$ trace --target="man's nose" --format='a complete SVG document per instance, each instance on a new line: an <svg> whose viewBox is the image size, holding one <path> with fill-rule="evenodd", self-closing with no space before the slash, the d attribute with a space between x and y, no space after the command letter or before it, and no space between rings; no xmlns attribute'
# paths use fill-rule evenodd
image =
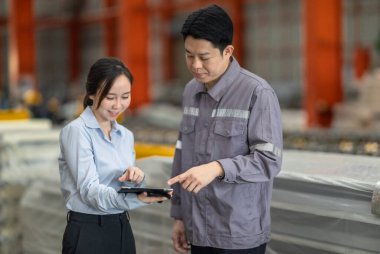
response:
<svg viewBox="0 0 380 254"><path fill-rule="evenodd" d="M199 58L195 57L193 60L192 64L192 68L195 69L200 69L202 66L202 64Z"/></svg>

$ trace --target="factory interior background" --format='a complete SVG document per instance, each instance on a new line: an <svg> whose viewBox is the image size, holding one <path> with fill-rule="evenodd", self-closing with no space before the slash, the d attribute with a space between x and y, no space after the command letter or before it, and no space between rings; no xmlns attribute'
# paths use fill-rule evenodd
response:
<svg viewBox="0 0 380 254"><path fill-rule="evenodd" d="M147 171L152 185L160 186L169 178L171 162L180 124L182 92L186 83L192 78L186 67L181 26L187 15L197 8L216 3L225 8L234 22L234 55L243 67L267 80L278 96L281 105L284 131L284 170L275 181L272 207L273 233L267 254L297 254L380 253L380 5L380 0L78 0L0 0L0 254L51 254L60 253L62 235L66 220L66 212L59 188L57 157L59 153L58 136L61 128L81 113L85 79L90 65L102 56L115 56L124 61L134 75L131 107L118 121L135 133L137 164ZM171 245L171 219L169 215L169 204L162 204L153 209L143 209L131 212L131 222L136 238L138 253L174 254Z"/></svg>

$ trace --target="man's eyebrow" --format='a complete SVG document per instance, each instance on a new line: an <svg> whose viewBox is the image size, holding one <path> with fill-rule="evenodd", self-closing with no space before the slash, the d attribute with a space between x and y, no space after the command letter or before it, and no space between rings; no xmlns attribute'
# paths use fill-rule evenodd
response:
<svg viewBox="0 0 380 254"><path fill-rule="evenodd" d="M206 53L200 53L196 55L198 55L203 56L211 54L208 52L204 52ZM189 51L189 50L185 49L186 52L190 54L194 54Z"/></svg>

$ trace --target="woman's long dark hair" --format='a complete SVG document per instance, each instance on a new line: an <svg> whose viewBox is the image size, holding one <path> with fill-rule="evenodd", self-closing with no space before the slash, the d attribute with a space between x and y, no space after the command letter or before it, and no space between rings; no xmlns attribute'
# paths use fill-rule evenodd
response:
<svg viewBox="0 0 380 254"><path fill-rule="evenodd" d="M100 104L111 88L115 79L121 75L125 75L132 85L133 81L133 77L131 73L121 60L113 57L104 57L106 58L101 58L94 63L91 67L88 74L86 84L86 94L83 101L83 107L92 106L93 104L93 100L89 98L89 97L98 93L100 94L98 102L96 108L100 107Z"/></svg>

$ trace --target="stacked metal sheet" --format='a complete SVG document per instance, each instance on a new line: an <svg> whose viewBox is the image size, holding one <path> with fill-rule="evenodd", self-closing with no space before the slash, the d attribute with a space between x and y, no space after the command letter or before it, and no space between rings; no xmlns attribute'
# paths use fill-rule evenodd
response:
<svg viewBox="0 0 380 254"><path fill-rule="evenodd" d="M11 253L17 254L22 253L21 243L22 235L22 230L19 217L19 209L20 199L30 183L35 179L42 178L51 173L57 171L58 141L58 131L52 130L50 121L46 120L22 120L18 121L1 121L0 128L0 254L6 254Z"/></svg>
<svg viewBox="0 0 380 254"><path fill-rule="evenodd" d="M380 158L376 157L360 156L316 152L296 151L288 150L284 154L284 166L282 172L275 180L271 210L272 214L272 239L269 245L268 254L275 254L279 253L284 254L341 254L345 253L366 254L380 254L380 216L371 212L373 194L376 189L376 183L380 181Z"/></svg>
<svg viewBox="0 0 380 254"><path fill-rule="evenodd" d="M284 164L281 173L275 180L272 207L272 238L268 245L267 254L274 254L376 254L380 252L380 216L371 213L372 198L376 184L380 179L380 167L379 158L375 157L314 152L285 150L284 155ZM23 228L23 245L25 254L47 254L60 253L60 246L64 227L66 223L66 213L59 188L59 177L53 174L51 178L36 181L29 187L21 203L21 224ZM138 254L174 254L171 242L171 232L172 220L169 216L169 201L159 204L155 204L130 212L132 226L135 236ZM166 181L170 175L172 158L162 157L148 157L137 161L137 165L146 172L146 185L154 187L166 186Z"/></svg>
<svg viewBox="0 0 380 254"><path fill-rule="evenodd" d="M29 186L22 199L20 205L20 223L22 227L22 246L23 254L57 254L61 253L61 245L63 233L66 225L66 218L67 212L60 189L59 176L53 173L50 178L36 180Z"/></svg>
<svg viewBox="0 0 380 254"><path fill-rule="evenodd" d="M149 254L153 253L162 254L172 254L176 253L173 249L172 245L171 234L172 225L173 221L170 217L169 213L170 209L170 202L166 201L159 204L154 204L134 210L130 212L131 222L136 241L136 246L139 254ZM147 158L137 160L137 166L141 168L146 174L146 185L153 187L169 187L166 182L170 178L171 170L171 166L173 158L169 157L152 156Z"/></svg>
<svg viewBox="0 0 380 254"><path fill-rule="evenodd" d="M56 174L51 174L49 178L40 179L33 182L23 196L20 207L20 218L23 231L23 254L57 254L61 253L61 243L64 230L66 223L66 210L60 190L59 176ZM171 229L172 221L169 216L169 202L164 202L160 204L153 204L146 207L137 209L130 212L131 224L135 237L137 250L139 254L149 254L153 253L162 254L174 254L171 243ZM166 187L166 181L170 174L172 158L168 157L149 157L149 158L137 160L137 166L144 170L146 174L146 185L153 187Z"/></svg>

